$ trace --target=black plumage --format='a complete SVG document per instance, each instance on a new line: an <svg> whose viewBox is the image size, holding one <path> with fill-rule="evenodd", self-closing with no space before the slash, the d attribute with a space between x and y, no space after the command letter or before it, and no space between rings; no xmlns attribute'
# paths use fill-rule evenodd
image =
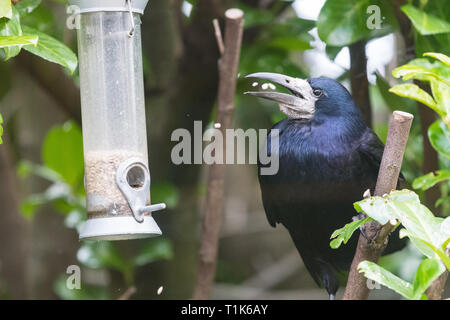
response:
<svg viewBox="0 0 450 320"><path fill-rule="evenodd" d="M308 99L304 92L311 95L310 101L314 101L314 111L312 117L310 112L306 115L288 112L289 117L275 124L272 129L279 129L279 171L274 175L259 175L263 204L269 222L273 227L279 222L286 227L308 270L316 282L323 285L332 298L338 289L337 273L349 269L356 248L357 236L353 235L352 239L337 250L330 248L330 237L333 231L352 221L352 217L357 214L352 206L354 202L361 200L365 190L374 190L384 146L374 132L366 126L359 110L348 91L335 80L327 78L314 78L307 80L310 89L296 89L289 80L283 80L272 75L261 78L271 80L286 86L297 99ZM387 249L391 252L403 246L402 242L396 236ZM250 93L280 102L280 98L271 96L267 93ZM270 153L271 138L269 133L267 140L267 148ZM286 107L295 111L295 103ZM283 103L287 102L282 98Z"/></svg>

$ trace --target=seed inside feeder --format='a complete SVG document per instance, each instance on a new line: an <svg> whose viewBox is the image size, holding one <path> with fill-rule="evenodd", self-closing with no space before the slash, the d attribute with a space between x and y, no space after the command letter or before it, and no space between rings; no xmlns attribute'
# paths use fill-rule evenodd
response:
<svg viewBox="0 0 450 320"><path fill-rule="evenodd" d="M130 215L132 214L127 201L118 187L116 183L116 175L117 169L122 162L130 158L139 157L137 158L145 159L142 153L125 150L105 150L103 151L91 151L86 153L85 158L85 183L87 198L87 208L90 215L98 215L102 216L117 215ZM142 178L141 168L137 167L133 167L127 174L127 181L132 188L139 188L143 186L144 182Z"/></svg>

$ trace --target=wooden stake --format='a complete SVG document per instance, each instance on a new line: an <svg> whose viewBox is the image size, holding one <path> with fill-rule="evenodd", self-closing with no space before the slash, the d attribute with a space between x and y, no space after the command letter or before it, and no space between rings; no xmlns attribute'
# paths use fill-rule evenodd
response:
<svg viewBox="0 0 450 320"><path fill-rule="evenodd" d="M209 168L207 183L207 191L200 251L200 257L197 280L194 292L193 299L209 299L211 295L215 277L219 239L223 216L222 215L224 200L224 181L226 168L224 164L212 164ZM216 123L220 124L220 130L224 136L225 130L230 127L234 105L237 77L238 66L240 54L243 30L243 12L238 9L230 9L225 12L225 41L223 42L217 21L213 23L216 31L215 33L219 49L223 53L219 61L219 78L218 101ZM226 145L223 154L225 156Z"/></svg>
<svg viewBox="0 0 450 320"><path fill-rule="evenodd" d="M394 111L390 121L388 135L379 171L374 196L382 196L396 189L402 163L404 152L408 138L413 118L411 114L399 111ZM368 261L377 262L381 255L387 244L387 237L394 227L391 223L382 226L375 221L365 224L365 232L367 237L374 240L369 242L364 236L360 235L355 255L351 267L343 300L360 300L367 299L369 295L369 290L367 284L367 280L362 273L357 272L357 267L359 263L366 260Z"/></svg>

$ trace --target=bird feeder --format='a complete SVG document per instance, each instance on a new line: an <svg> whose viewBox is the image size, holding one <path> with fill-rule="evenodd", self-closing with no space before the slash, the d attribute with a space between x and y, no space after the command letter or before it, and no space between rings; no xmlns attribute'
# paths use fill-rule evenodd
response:
<svg viewBox="0 0 450 320"><path fill-rule="evenodd" d="M143 13L148 0L70 0L71 4L79 7L78 44L85 170L85 182L88 217L80 232L80 239L91 240L113 240L134 239L160 235L161 231L150 213L165 208L165 204L150 205L150 174L148 164L141 42L140 17Z"/></svg>

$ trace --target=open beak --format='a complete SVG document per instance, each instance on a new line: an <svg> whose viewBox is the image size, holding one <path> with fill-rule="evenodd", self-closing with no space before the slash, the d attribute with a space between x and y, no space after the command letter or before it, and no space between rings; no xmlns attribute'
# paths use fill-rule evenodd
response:
<svg viewBox="0 0 450 320"><path fill-rule="evenodd" d="M247 75L246 78L256 78L266 80L280 85L288 89L292 94L273 92L255 91L245 92L244 94L254 95L255 96L272 100L289 107L293 107L301 105L304 103L305 96L309 96L312 90L309 84L306 80L295 78L280 74L274 73L260 72Z"/></svg>

